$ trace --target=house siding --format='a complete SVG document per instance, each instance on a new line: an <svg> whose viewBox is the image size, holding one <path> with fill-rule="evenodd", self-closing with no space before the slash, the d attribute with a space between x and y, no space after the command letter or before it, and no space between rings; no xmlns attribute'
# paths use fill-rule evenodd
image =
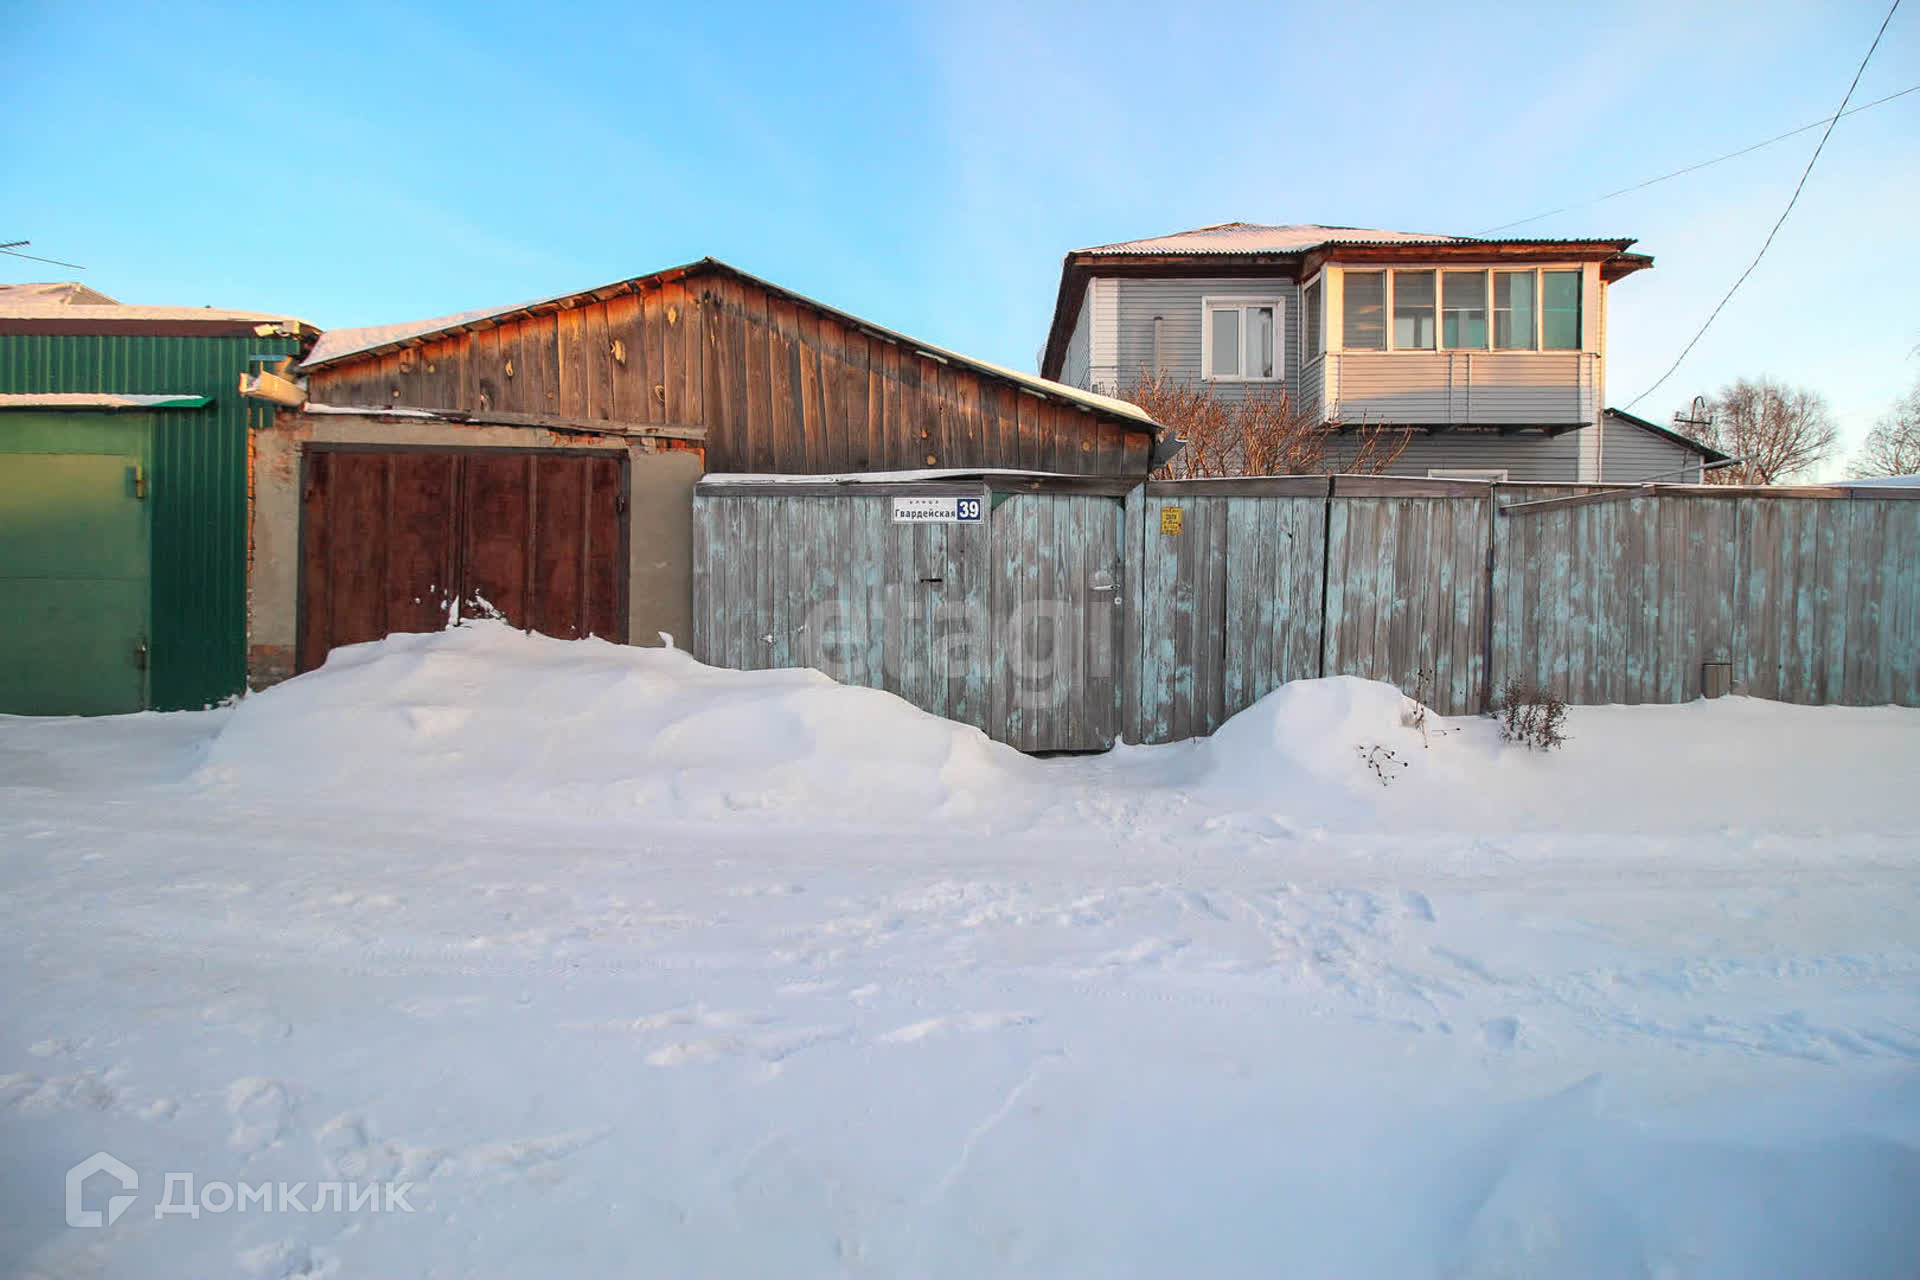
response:
<svg viewBox="0 0 1920 1280"><path fill-rule="evenodd" d="M1593 421L1597 406L1596 358L1581 352L1510 354L1494 352L1393 353L1379 354L1342 353L1330 357L1339 363L1339 401L1334 417L1340 421L1420 424L1497 425L1577 424Z"/></svg>
<svg viewBox="0 0 1920 1280"><path fill-rule="evenodd" d="M1090 371L1090 289L1084 293L1080 302L1075 325L1070 335L1064 352L1060 381L1067 386L1091 390Z"/></svg>
<svg viewBox="0 0 1920 1280"><path fill-rule="evenodd" d="M1490 431L1462 430L1433 434L1414 432L1404 451L1384 470L1387 475L1425 477L1431 469L1505 469L1511 482L1572 483L1580 480L1580 432L1570 432L1551 437L1532 431L1507 435ZM1354 434L1336 435L1329 441L1328 458L1330 470L1346 470L1359 444Z"/></svg>
<svg viewBox="0 0 1920 1280"><path fill-rule="evenodd" d="M1298 392L1301 367L1299 288L1293 279L1277 277L1227 278L1121 278L1110 282L1117 287L1117 362L1119 379L1124 384L1155 368L1155 318L1160 318L1159 371L1197 384L1201 381L1202 299L1211 296L1277 297L1281 304L1282 363L1285 386ZM1251 391L1272 389L1274 384L1225 382L1210 384L1221 399L1239 401Z"/></svg>
<svg viewBox="0 0 1920 1280"><path fill-rule="evenodd" d="M1603 425L1605 433L1599 464L1605 482L1636 483L1650 481L1673 484L1698 483L1702 477L1702 458L1697 452L1627 423L1606 419ZM1579 433L1583 436L1595 433L1592 428Z"/></svg>

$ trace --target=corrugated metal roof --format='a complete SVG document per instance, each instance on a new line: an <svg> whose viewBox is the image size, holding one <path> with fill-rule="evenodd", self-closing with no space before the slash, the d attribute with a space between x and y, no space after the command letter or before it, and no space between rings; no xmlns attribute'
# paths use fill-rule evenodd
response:
<svg viewBox="0 0 1920 1280"><path fill-rule="evenodd" d="M689 264L584 290L506 307L465 312L429 320L324 333L300 366L307 370L461 330L465 326L481 326L539 308L565 309L670 275L683 275L708 270L720 271L834 317L844 323L914 351L1020 385L1036 393L1073 403L1157 433L1158 425L1144 410L1129 402L1072 387L927 343L868 321L709 257Z"/></svg>
<svg viewBox="0 0 1920 1280"><path fill-rule="evenodd" d="M1075 254L1100 255L1162 254L1185 255L1278 253L1283 254L1303 253L1322 247L1412 244L1539 245L1596 243L1590 239L1496 239L1315 224L1268 225L1232 222L1155 237L1078 249ZM1609 238L1599 243L1614 243L1620 238Z"/></svg>
<svg viewBox="0 0 1920 1280"><path fill-rule="evenodd" d="M1232 253L1299 253L1327 243L1420 243L1458 240L1462 237L1315 224L1264 225L1241 222L1230 222L1160 236L1079 249L1074 252L1090 254L1172 253L1185 254Z"/></svg>
<svg viewBox="0 0 1920 1280"><path fill-rule="evenodd" d="M180 408L202 408L211 402L208 396L191 394L52 393L0 393L0 409L114 410Z"/></svg>

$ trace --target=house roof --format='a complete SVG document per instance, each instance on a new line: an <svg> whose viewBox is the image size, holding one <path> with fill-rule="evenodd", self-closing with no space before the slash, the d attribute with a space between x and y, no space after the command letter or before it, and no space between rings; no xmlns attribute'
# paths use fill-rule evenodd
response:
<svg viewBox="0 0 1920 1280"><path fill-rule="evenodd" d="M1443 242L1462 238L1444 235L1313 224L1268 225L1231 222L1153 237L1074 250L1079 254L1170 254L1193 255L1224 253L1301 253L1322 245L1340 243L1386 244Z"/></svg>
<svg viewBox="0 0 1920 1280"><path fill-rule="evenodd" d="M28 282L0 285L0 304L39 302L75 305L95 305L116 304L117 300L75 281L60 282Z"/></svg>
<svg viewBox="0 0 1920 1280"><path fill-rule="evenodd" d="M1626 252L1636 242L1631 238L1575 239L1487 238L1319 224L1261 224L1230 222L1157 236L1072 250L1064 259L1055 309L1041 363L1042 374L1060 371L1086 280L1099 275L1192 275L1198 270L1197 260L1204 260L1206 273L1247 269L1264 274L1308 274L1322 261L1375 262L1428 258L1539 261L1561 257L1602 263L1603 277L1610 281L1653 265L1650 256Z"/></svg>
<svg viewBox="0 0 1920 1280"><path fill-rule="evenodd" d="M709 257L685 265L584 290L504 307L474 310L428 320L344 330L330 330L323 334L300 367L309 372L385 353L444 336L490 327L518 318L567 310L653 285L701 274L722 273L824 314L881 339L1081 407L1119 421L1122 426L1158 435L1159 425L1146 412L1130 402L1070 387L915 339L827 305Z"/></svg>
<svg viewBox="0 0 1920 1280"><path fill-rule="evenodd" d="M1609 408L1604 411L1606 417L1654 434L1697 453L1708 463L1730 461L1732 456L1656 423L1618 409Z"/></svg>
<svg viewBox="0 0 1920 1280"><path fill-rule="evenodd" d="M89 336L119 333L146 336L315 336L318 328L292 316L206 307L129 305L111 301L87 301L71 296L63 298L43 294L0 292L0 332L63 336Z"/></svg>

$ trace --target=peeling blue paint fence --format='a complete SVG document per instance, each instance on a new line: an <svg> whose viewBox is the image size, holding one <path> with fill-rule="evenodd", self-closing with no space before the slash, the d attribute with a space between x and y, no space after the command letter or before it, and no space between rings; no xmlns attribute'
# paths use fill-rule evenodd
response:
<svg viewBox="0 0 1920 1280"><path fill-rule="evenodd" d="M1145 483L989 476L922 482L704 482L695 499L695 656L734 668L813 665L843 680L885 689L1027 750L1096 749L1117 739L1159 743L1204 735L1285 681L1344 673L1391 682L1446 714L1477 713L1512 679L1552 689L1575 704L1677 702L1703 696L1711 663L1734 691L1791 702L1920 705L1920 491L1834 487L1760 490L1687 486L1545 486L1366 477L1302 477ZM979 524L895 524L888 500L912 494L976 495L989 505Z"/></svg>
<svg viewBox="0 0 1920 1280"><path fill-rule="evenodd" d="M1103 749L1121 735L1125 559L1124 478L997 475L916 480L837 481L794 477L711 477L696 487L693 522L694 653L701 661L744 670L810 665L848 684L885 689L930 712L979 727L994 737L1028 751ZM972 501L971 518L920 521L895 519L895 499Z"/></svg>

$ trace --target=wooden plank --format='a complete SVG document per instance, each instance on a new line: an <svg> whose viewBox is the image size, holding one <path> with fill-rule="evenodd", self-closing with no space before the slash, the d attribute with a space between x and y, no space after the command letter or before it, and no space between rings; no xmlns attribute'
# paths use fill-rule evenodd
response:
<svg viewBox="0 0 1920 1280"><path fill-rule="evenodd" d="M611 420L646 421L645 353L641 330L640 298L634 293L622 293L608 300L604 306L605 337L608 353L605 417Z"/></svg>

